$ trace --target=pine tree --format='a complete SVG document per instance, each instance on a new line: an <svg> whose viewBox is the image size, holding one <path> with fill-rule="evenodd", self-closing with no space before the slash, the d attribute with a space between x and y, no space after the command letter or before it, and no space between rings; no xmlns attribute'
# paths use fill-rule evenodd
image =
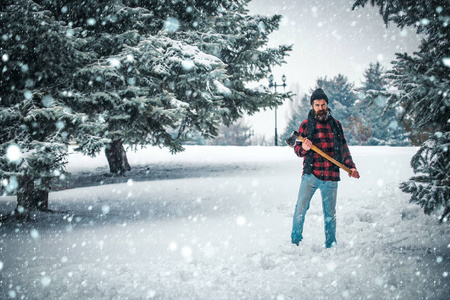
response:
<svg viewBox="0 0 450 300"><path fill-rule="evenodd" d="M108 125L102 131L95 133L94 138L84 135L79 136L80 148L90 155L94 154L104 146L103 141L109 141L105 151L109 160L111 173L123 173L127 168L122 144L137 145L158 145L170 147L173 152L181 151L181 140L178 135L171 135L176 128L191 125L187 123L190 117L202 118L203 123L195 124L201 132L201 126L209 126L212 131L220 120L220 108L216 107L221 100L220 93L225 89L220 81L225 79L225 65L217 58L199 51L198 48L171 39L166 36L148 38L134 47L130 47L107 61L81 69L74 77L75 87L79 89L90 88L84 93L71 98L79 97L75 102L84 104L76 109L89 114L91 118ZM97 139L99 135L103 140Z"/></svg>
<svg viewBox="0 0 450 300"><path fill-rule="evenodd" d="M284 141L289 138L293 131L298 131L301 124L306 118L308 114L311 109L310 100L310 96L301 93L299 84L290 89L294 94L292 101L288 104L290 105L289 110L289 116L288 121L284 130L280 138L283 142L279 144L284 145Z"/></svg>
<svg viewBox="0 0 450 300"><path fill-rule="evenodd" d="M443 133L439 132L431 136L421 147L417 153L412 157L411 165L416 176L412 177L409 181L401 183L400 188L405 192L412 194L411 201L418 204L423 207L425 213L429 214L438 209L443 209L441 220L447 220L450 214L450 185L449 168L450 168L448 147L450 144L450 132Z"/></svg>
<svg viewBox="0 0 450 300"><path fill-rule="evenodd" d="M336 102L338 102L345 107L351 109L354 105L357 99L357 98L353 91L354 89L354 84L348 81L347 77L341 74L339 74L332 79L328 79L327 77L317 79L316 88L322 87L325 90L330 102L329 104L332 105Z"/></svg>
<svg viewBox="0 0 450 300"><path fill-rule="evenodd" d="M388 83L387 79L384 77L385 71L385 70L381 65L379 62L374 63L370 63L368 68L364 72L364 76L365 80L363 83L363 90L366 91L371 90L382 91L386 90Z"/></svg>
<svg viewBox="0 0 450 300"><path fill-rule="evenodd" d="M209 139L205 139L200 133L196 132L189 133L186 139L183 143L183 145L203 145L226 146L244 146L253 145L257 143L254 137L254 131L251 126L247 124L243 117L227 126L223 124L219 126L217 136L213 138Z"/></svg>
<svg viewBox="0 0 450 300"><path fill-rule="evenodd" d="M392 108L385 109L386 99L384 96L370 97L365 97L366 94L377 95L387 90L389 83L385 76L385 70L378 61L376 64L371 63L364 73L365 80L362 83L363 87L359 89L361 100L356 107L360 112L371 131L370 136L365 145L391 145L400 146L409 144L407 135L401 123L398 122L395 112Z"/></svg>
<svg viewBox="0 0 450 300"><path fill-rule="evenodd" d="M219 133L217 137L206 142L208 145L231 146L246 146L250 144L250 139L252 136L252 130L250 126L242 119L241 119L233 123L228 126L222 124L219 128Z"/></svg>
<svg viewBox="0 0 450 300"><path fill-rule="evenodd" d="M314 89L318 88L322 88L328 96L329 102L329 106L332 110L332 115L342 124L345 134L346 139L349 145L362 144L367 140L368 133L365 130L369 127L358 113L356 109L355 104L357 97L354 91L354 84L348 81L347 77L339 73L338 75L330 79L326 77L318 78ZM313 90L309 91L312 93Z"/></svg>
<svg viewBox="0 0 450 300"><path fill-rule="evenodd" d="M68 28L64 23L53 20L51 13L32 1L2 1L0 8L0 24L1 32L0 47L2 55L2 74L0 82L0 142L0 176L6 193L17 193L18 200L17 213L25 213L33 209L48 210L48 195L52 179L64 176L67 150L67 145L77 126L91 127L83 115L71 111L59 97L59 87L67 85L75 68L87 60L88 56L77 50L85 41L67 35Z"/></svg>
<svg viewBox="0 0 450 300"><path fill-rule="evenodd" d="M80 27L90 45L83 50L93 54L97 58L75 73L73 85L77 92L70 97L76 105L76 110L89 114L91 120L101 120L106 126L104 131L86 135L79 135L80 150L93 156L104 147L113 173L122 173L129 168L124 158L123 144L136 146L155 145L168 147L174 152L182 151L182 142L190 132L198 132L206 138L217 136L217 128L222 123L228 125L242 116L244 112L251 114L264 107L273 107L280 104L285 95L272 96L267 89L250 89L245 86L247 82L260 80L266 77L272 66L281 64L290 47L282 46L278 49L265 48L269 34L278 28L280 16L268 17L250 16L245 8L247 1L158 1L110 1L110 5L99 4L94 1L74 1L64 7L54 9L57 17Z"/></svg>
<svg viewBox="0 0 450 300"><path fill-rule="evenodd" d="M279 27L280 16L269 17L249 16L245 0L183 1L142 1L138 0L104 1L79 0L62 2L50 0L5 0L0 3L1 48L2 58L0 129L0 177L9 193L17 192L19 201L18 210L45 209L52 179L63 175L69 141L79 142L79 150L94 156L105 147L112 172L121 173L128 168L123 144L133 147L151 145L169 147L173 152L182 151L182 142L190 131L200 132L205 137L216 136L221 123L229 124L247 112L251 114L262 108L278 106L288 94L272 95L268 88L247 88L246 83L267 77L273 66L281 64L291 47L284 46L274 49L267 47L268 35Z"/></svg>
<svg viewBox="0 0 450 300"><path fill-rule="evenodd" d="M322 88L328 97L329 102L329 106L332 111L332 115L339 120L344 128L346 139L349 144L361 144L366 140L368 135L365 131L368 127L363 123L364 121L359 116L356 110L355 105L357 98L353 90L354 84L349 82L346 76L339 74L333 78L321 77L316 80L316 84L314 88L310 90L308 94L304 94L300 99L300 103L297 107L297 110L293 110L286 129L282 136L282 139L287 139L291 134L293 130L298 130L299 126L307 117L308 113L311 109L310 96L315 89Z"/></svg>
<svg viewBox="0 0 450 300"><path fill-rule="evenodd" d="M402 109L400 120L409 117L412 121L412 129L422 133L427 133L429 139L423 143L419 151L412 159L411 164L416 175L401 185L403 191L412 194L411 202L421 205L427 214L443 208L441 220L447 220L450 214L450 156L448 148L449 142L450 120L449 72L450 64L447 60L450 56L450 29L448 25L450 12L450 7L447 1L432 0L423 2L403 1L372 0L371 4L379 7L385 23L393 22L402 29L406 26L415 28L417 33L424 36L418 51L411 55L404 53L398 53L397 58L393 63L393 68L388 77L398 91L386 92L389 107ZM354 8L367 4L368 0L359 0L354 3Z"/></svg>

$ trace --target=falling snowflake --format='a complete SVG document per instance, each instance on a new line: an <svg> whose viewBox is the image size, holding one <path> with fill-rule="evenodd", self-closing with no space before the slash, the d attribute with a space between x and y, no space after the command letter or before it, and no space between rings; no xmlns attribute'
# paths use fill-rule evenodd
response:
<svg viewBox="0 0 450 300"><path fill-rule="evenodd" d="M194 69L195 65L193 61L189 59L182 61L182 65L183 71L184 69L187 73L188 72Z"/></svg>
<svg viewBox="0 0 450 300"><path fill-rule="evenodd" d="M51 278L47 276L43 276L41 279L41 283L43 287L45 287L49 286L51 282Z"/></svg>
<svg viewBox="0 0 450 300"><path fill-rule="evenodd" d="M31 229L30 233L31 237L35 240L39 239L40 236L38 230L34 229Z"/></svg>
<svg viewBox="0 0 450 300"><path fill-rule="evenodd" d="M32 97L32 92L28 90L24 92L24 96L26 100L30 100Z"/></svg>
<svg viewBox="0 0 450 300"><path fill-rule="evenodd" d="M245 217L241 216L239 216L238 218L237 216L236 223L240 226L244 226L246 224L246 220Z"/></svg>
<svg viewBox="0 0 450 300"><path fill-rule="evenodd" d="M184 246L181 250L181 253L184 258L189 259L192 255L193 251L192 253L192 248L188 246Z"/></svg>
<svg viewBox="0 0 450 300"><path fill-rule="evenodd" d="M180 22L177 19L170 17L164 22L164 29L168 31L169 33L173 33L177 31L178 30L180 26Z"/></svg>
<svg viewBox="0 0 450 300"><path fill-rule="evenodd" d="M116 58L113 58L109 59L109 62L112 67L119 68L121 65L120 60Z"/></svg>
<svg viewBox="0 0 450 300"><path fill-rule="evenodd" d="M54 104L54 100L52 96L51 95L47 95L43 97L42 101L42 105L47 108L49 108L53 106Z"/></svg>
<svg viewBox="0 0 450 300"><path fill-rule="evenodd" d="M93 18L88 18L86 22L88 26L95 26L96 22L97 21Z"/></svg>
<svg viewBox="0 0 450 300"><path fill-rule="evenodd" d="M450 67L450 57L446 57L442 59L442 61L445 66Z"/></svg>
<svg viewBox="0 0 450 300"><path fill-rule="evenodd" d="M105 205L102 206L102 214L105 215L109 213L110 211L110 206L105 204Z"/></svg>
<svg viewBox="0 0 450 300"><path fill-rule="evenodd" d="M9 162L13 163L17 163L20 162L22 155L21 150L19 146L15 144L9 145L6 151L6 158Z"/></svg>
<svg viewBox="0 0 450 300"><path fill-rule="evenodd" d="M178 248L178 244L175 242L171 242L169 245L169 249L171 252L175 252Z"/></svg>

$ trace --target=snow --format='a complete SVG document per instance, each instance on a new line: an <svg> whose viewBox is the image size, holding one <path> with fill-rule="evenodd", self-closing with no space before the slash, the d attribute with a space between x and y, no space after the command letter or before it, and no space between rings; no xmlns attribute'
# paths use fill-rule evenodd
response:
<svg viewBox="0 0 450 300"><path fill-rule="evenodd" d="M448 67L450 67L450 58L448 57L446 57L442 59L444 65Z"/></svg>
<svg viewBox="0 0 450 300"><path fill-rule="evenodd" d="M18 163L21 159L22 155L21 150L19 146L15 144L12 144L8 146L6 150L6 159L11 163Z"/></svg>
<svg viewBox="0 0 450 300"><path fill-rule="evenodd" d="M116 68L120 68L121 64L119 59L115 58L111 58L110 57L109 62L111 66Z"/></svg>
<svg viewBox="0 0 450 300"><path fill-rule="evenodd" d="M225 96L230 96L232 93L230 89L223 85L220 81L216 80L214 80L214 84L216 88L219 93Z"/></svg>
<svg viewBox="0 0 450 300"><path fill-rule="evenodd" d="M164 29L168 31L166 32L173 33L175 32L179 29L180 25L180 21L174 18L170 17L164 22Z"/></svg>
<svg viewBox="0 0 450 300"><path fill-rule="evenodd" d="M420 207L408 203L409 195L401 192L397 186L413 174L408 163L418 148L364 147L350 147L353 157L361 174L361 179L351 179L342 172L338 195L337 224L337 247L324 249L323 217L319 192L313 199L305 221L304 239L298 248L290 243L291 224L301 175L301 161L289 147L235 147L187 146L185 152L173 156L167 150L151 147L127 154L133 169L123 177L106 176L108 169L105 157L89 158L77 153L70 154L68 168L72 175L68 185L50 194L49 206L56 213L36 214L34 220L24 223L5 221L0 228L0 299L39 299L447 299L450 289L450 227L438 222L438 215L425 216ZM0 197L0 213L5 214L15 209L16 197Z"/></svg>
<svg viewBox="0 0 450 300"><path fill-rule="evenodd" d="M52 96L51 95L47 95L42 98L42 103L44 107L49 108L53 106L54 102L54 100Z"/></svg>

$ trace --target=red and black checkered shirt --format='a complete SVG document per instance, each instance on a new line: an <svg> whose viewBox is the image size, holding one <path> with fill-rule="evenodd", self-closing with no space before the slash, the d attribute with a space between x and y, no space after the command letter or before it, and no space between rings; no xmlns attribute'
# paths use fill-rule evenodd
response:
<svg viewBox="0 0 450 300"><path fill-rule="evenodd" d="M328 155L334 158L334 142L332 129L329 122L322 122L316 121L316 128L313 140L313 144ZM334 164L318 154L314 152L313 159L313 175L319 179L325 181L340 181L340 176L339 169L332 168ZM356 167L352 159L345 137L343 135L342 140L343 164L351 169ZM305 157L308 152L303 149L301 141L297 141L294 148L296 155L304 158L303 168L305 164ZM307 128L308 120L306 120L301 124L298 132L303 137L307 138ZM337 123L342 129L342 125L336 120Z"/></svg>

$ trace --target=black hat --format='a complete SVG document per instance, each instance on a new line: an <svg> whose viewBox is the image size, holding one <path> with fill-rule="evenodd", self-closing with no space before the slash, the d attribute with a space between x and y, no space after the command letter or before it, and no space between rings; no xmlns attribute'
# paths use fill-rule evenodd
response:
<svg viewBox="0 0 450 300"><path fill-rule="evenodd" d="M324 92L322 88L317 88L312 94L310 100L311 105L312 105L314 100L318 100L323 99L327 102L328 105L328 98L326 94Z"/></svg>

